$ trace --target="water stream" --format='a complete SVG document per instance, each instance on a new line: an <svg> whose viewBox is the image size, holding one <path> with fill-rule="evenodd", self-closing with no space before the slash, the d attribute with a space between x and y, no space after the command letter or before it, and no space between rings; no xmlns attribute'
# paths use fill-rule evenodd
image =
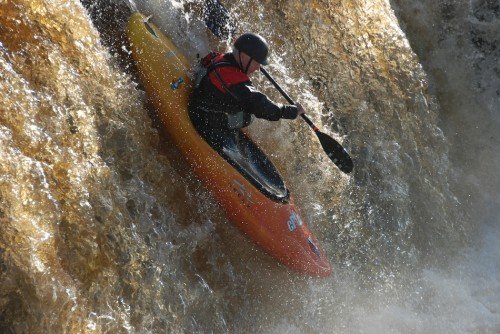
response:
<svg viewBox="0 0 500 334"><path fill-rule="evenodd" d="M335 272L327 279L302 277L276 262L236 230L197 180L169 157L169 147L152 119L130 58L124 30L131 3L122 1L3 0L0 9L0 333L496 333L500 332L499 123L499 7L494 1L316 0L226 1L236 34L249 30L266 36L272 47L269 71L293 97L304 105L313 121L348 148L357 165L352 175L344 175L331 164L307 126L300 122L256 122L249 130L280 170L311 228L328 253ZM232 39L218 40L204 27L202 0L143 0L132 3L172 38L191 60L211 49L228 50ZM253 82L275 100L283 102L266 79L256 74Z"/></svg>

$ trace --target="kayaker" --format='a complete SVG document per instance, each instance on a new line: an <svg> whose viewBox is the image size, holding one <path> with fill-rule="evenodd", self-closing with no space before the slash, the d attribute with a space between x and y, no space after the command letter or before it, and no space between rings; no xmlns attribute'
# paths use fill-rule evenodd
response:
<svg viewBox="0 0 500 334"><path fill-rule="evenodd" d="M200 67L195 74L195 88L190 103L190 115L194 124L202 136L213 146L217 149L229 139L237 139L241 129L251 124L254 117L275 121L282 119L294 119L305 111L300 104L279 106L270 100L267 96L256 89L249 78L250 75L260 69L260 65L268 65L267 57L269 52L269 46L263 37L252 33L245 33L235 40L232 52L224 54L212 52L203 58L200 63Z"/></svg>

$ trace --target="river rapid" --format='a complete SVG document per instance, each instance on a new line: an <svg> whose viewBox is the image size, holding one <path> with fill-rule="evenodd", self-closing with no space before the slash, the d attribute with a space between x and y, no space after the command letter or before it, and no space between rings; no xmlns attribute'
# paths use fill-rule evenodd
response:
<svg viewBox="0 0 500 334"><path fill-rule="evenodd" d="M231 46L231 39L217 40L203 24L203 0L88 1L64 0L0 0L0 333L500 333L500 69L500 9L496 1L320 0L304 1L292 0L226 1L234 32L254 31L268 38L272 49L268 70L291 96L304 105L313 121L347 147L356 164L352 175L342 174L324 154L312 131L302 121L254 122L249 131L278 167L310 227L326 251L335 271L326 279L303 277L274 261L234 228L194 176L173 159L171 149L158 128L137 78L123 30L131 10L138 9L165 31L192 61L212 48L223 52ZM265 79L257 74L253 82L274 100L284 102Z"/></svg>

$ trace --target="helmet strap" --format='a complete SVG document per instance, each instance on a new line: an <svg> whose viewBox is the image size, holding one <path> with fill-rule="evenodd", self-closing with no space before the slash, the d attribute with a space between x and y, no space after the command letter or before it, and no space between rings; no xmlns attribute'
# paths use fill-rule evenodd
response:
<svg viewBox="0 0 500 334"><path fill-rule="evenodd" d="M239 61L239 66L241 70L243 70L242 65L241 54L242 53L238 51Z"/></svg>
<svg viewBox="0 0 500 334"><path fill-rule="evenodd" d="M245 69L243 69L243 67L241 66L243 66L241 58L241 53L238 49L239 66L241 70L243 70L246 75L247 73L252 61L253 61L253 58L250 58L250 60L247 65Z"/></svg>
<svg viewBox="0 0 500 334"><path fill-rule="evenodd" d="M250 58L249 62L248 63L244 72L246 74L247 74L250 66L253 60L253 58Z"/></svg>

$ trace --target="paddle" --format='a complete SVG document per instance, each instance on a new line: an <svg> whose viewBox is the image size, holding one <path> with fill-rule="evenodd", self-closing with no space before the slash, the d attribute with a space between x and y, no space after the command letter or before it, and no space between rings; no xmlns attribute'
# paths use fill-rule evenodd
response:
<svg viewBox="0 0 500 334"><path fill-rule="evenodd" d="M219 0L205 0L205 23L215 36L219 38L226 38L233 34L234 30L229 11L221 4ZM324 150L328 156L338 167L343 173L350 173L353 169L354 165L349 155L346 151L335 139L320 131L306 115L302 114L301 116L304 120L313 130L317 136ZM291 98L282 89L264 68L261 67L261 71L270 81L282 95L290 104L295 104Z"/></svg>
<svg viewBox="0 0 500 334"><path fill-rule="evenodd" d="M317 136L325 152L328 156L338 167L342 172L346 173L350 173L353 169L354 165L349 155L343 147L336 140L324 133L319 130L314 124L305 114L301 114L301 116L304 120L313 130ZM260 70L275 87L281 94L289 103L294 105L295 103L289 96L278 84L265 69L261 66Z"/></svg>
<svg viewBox="0 0 500 334"><path fill-rule="evenodd" d="M213 34L220 39L225 39L234 34L234 21L231 17L229 11L221 4L219 0L205 0L205 3L203 13L203 18L206 25Z"/></svg>

